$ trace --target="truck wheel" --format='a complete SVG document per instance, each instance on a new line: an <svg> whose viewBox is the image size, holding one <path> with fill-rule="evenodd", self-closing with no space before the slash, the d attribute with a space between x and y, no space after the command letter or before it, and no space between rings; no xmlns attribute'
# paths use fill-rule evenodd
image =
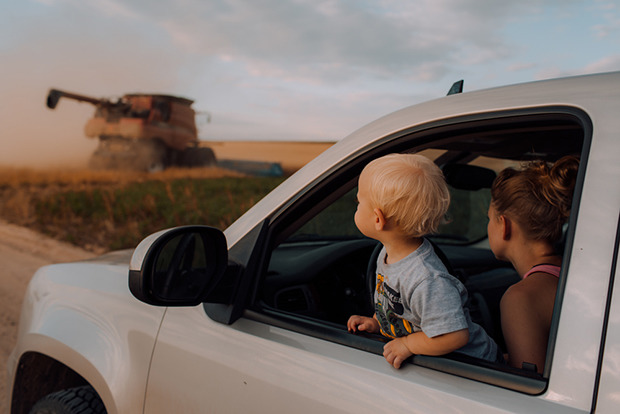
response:
<svg viewBox="0 0 620 414"><path fill-rule="evenodd" d="M91 386L83 386L81 387L73 388L52 393L44 397L35 404L29 412L31 414L106 414L105 406L96 392Z"/></svg>

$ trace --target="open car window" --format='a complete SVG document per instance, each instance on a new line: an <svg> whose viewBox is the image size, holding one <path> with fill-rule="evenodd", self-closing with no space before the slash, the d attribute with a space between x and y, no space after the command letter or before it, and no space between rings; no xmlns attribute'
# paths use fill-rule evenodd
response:
<svg viewBox="0 0 620 414"><path fill-rule="evenodd" d="M270 223L268 259L252 300L251 309L262 321L374 353L380 353L384 342L380 337L361 338L346 331L346 321L351 314L373 315L370 300L372 293L367 272L370 255L377 245L375 241L364 237L355 226L353 218L356 207L357 178L363 167L372 159L393 152L421 153L430 158L444 171L452 197L450 209L438 232L430 237L448 258L456 276L463 281L468 290L470 313L474 322L479 323L505 352L505 346L501 330L499 302L506 289L520 279L509 263L498 261L488 247L486 231L491 182L497 173L507 167L517 167L530 160L554 161L569 154L586 158L590 132L586 117L571 108L554 108L547 112L541 112L483 116L403 131L375 146L368 147L328 177L311 188ZM440 357L413 357L414 363L481 381L534 394L542 392L548 379L553 353L550 346L544 375L452 356ZM550 341L553 345L562 294L562 284L560 284ZM573 208L577 204L580 190L576 187Z"/></svg>
<svg viewBox="0 0 620 414"><path fill-rule="evenodd" d="M357 187L354 187L304 224L291 236L286 241L286 243L296 243L304 241L333 240L342 240L359 238L363 237L355 225L350 211L355 211L357 201L356 200Z"/></svg>

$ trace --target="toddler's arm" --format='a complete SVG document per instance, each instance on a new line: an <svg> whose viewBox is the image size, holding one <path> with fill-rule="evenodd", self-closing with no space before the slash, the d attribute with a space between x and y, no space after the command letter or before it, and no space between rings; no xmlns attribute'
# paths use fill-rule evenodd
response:
<svg viewBox="0 0 620 414"><path fill-rule="evenodd" d="M469 330L466 328L461 330L445 334L430 338L422 331L416 332L406 336L397 338L387 343L384 347L384 356L389 363L398 369L404 360L414 354L431 355L443 355L454 351L466 345L469 339Z"/></svg>

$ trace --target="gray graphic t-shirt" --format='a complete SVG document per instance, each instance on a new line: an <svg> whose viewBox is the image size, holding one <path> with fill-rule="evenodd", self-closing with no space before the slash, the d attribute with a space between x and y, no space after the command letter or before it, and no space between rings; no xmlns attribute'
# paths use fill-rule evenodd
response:
<svg viewBox="0 0 620 414"><path fill-rule="evenodd" d="M470 337L468 343L456 352L491 361L499 361L500 356L497 345L486 333L483 328L472 322L468 310L465 306L467 299L467 290L460 281L448 273L445 267L434 251L431 243L424 239L423 244L415 251L405 258L393 264L385 264L386 253L384 248L379 255L377 262L377 274L375 296L375 310L383 335L392 338L405 336L411 333L422 331L430 338L468 328Z"/></svg>

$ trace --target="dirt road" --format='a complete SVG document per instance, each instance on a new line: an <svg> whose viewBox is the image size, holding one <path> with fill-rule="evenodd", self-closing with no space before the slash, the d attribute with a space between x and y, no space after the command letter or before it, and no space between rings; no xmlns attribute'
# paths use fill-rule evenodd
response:
<svg viewBox="0 0 620 414"><path fill-rule="evenodd" d="M6 411L8 395L6 367L7 358L15 343L21 305L27 284L37 268L48 264L80 260L95 256L95 254L65 243L50 239L28 229L6 223L0 220L0 333L0 413Z"/></svg>

